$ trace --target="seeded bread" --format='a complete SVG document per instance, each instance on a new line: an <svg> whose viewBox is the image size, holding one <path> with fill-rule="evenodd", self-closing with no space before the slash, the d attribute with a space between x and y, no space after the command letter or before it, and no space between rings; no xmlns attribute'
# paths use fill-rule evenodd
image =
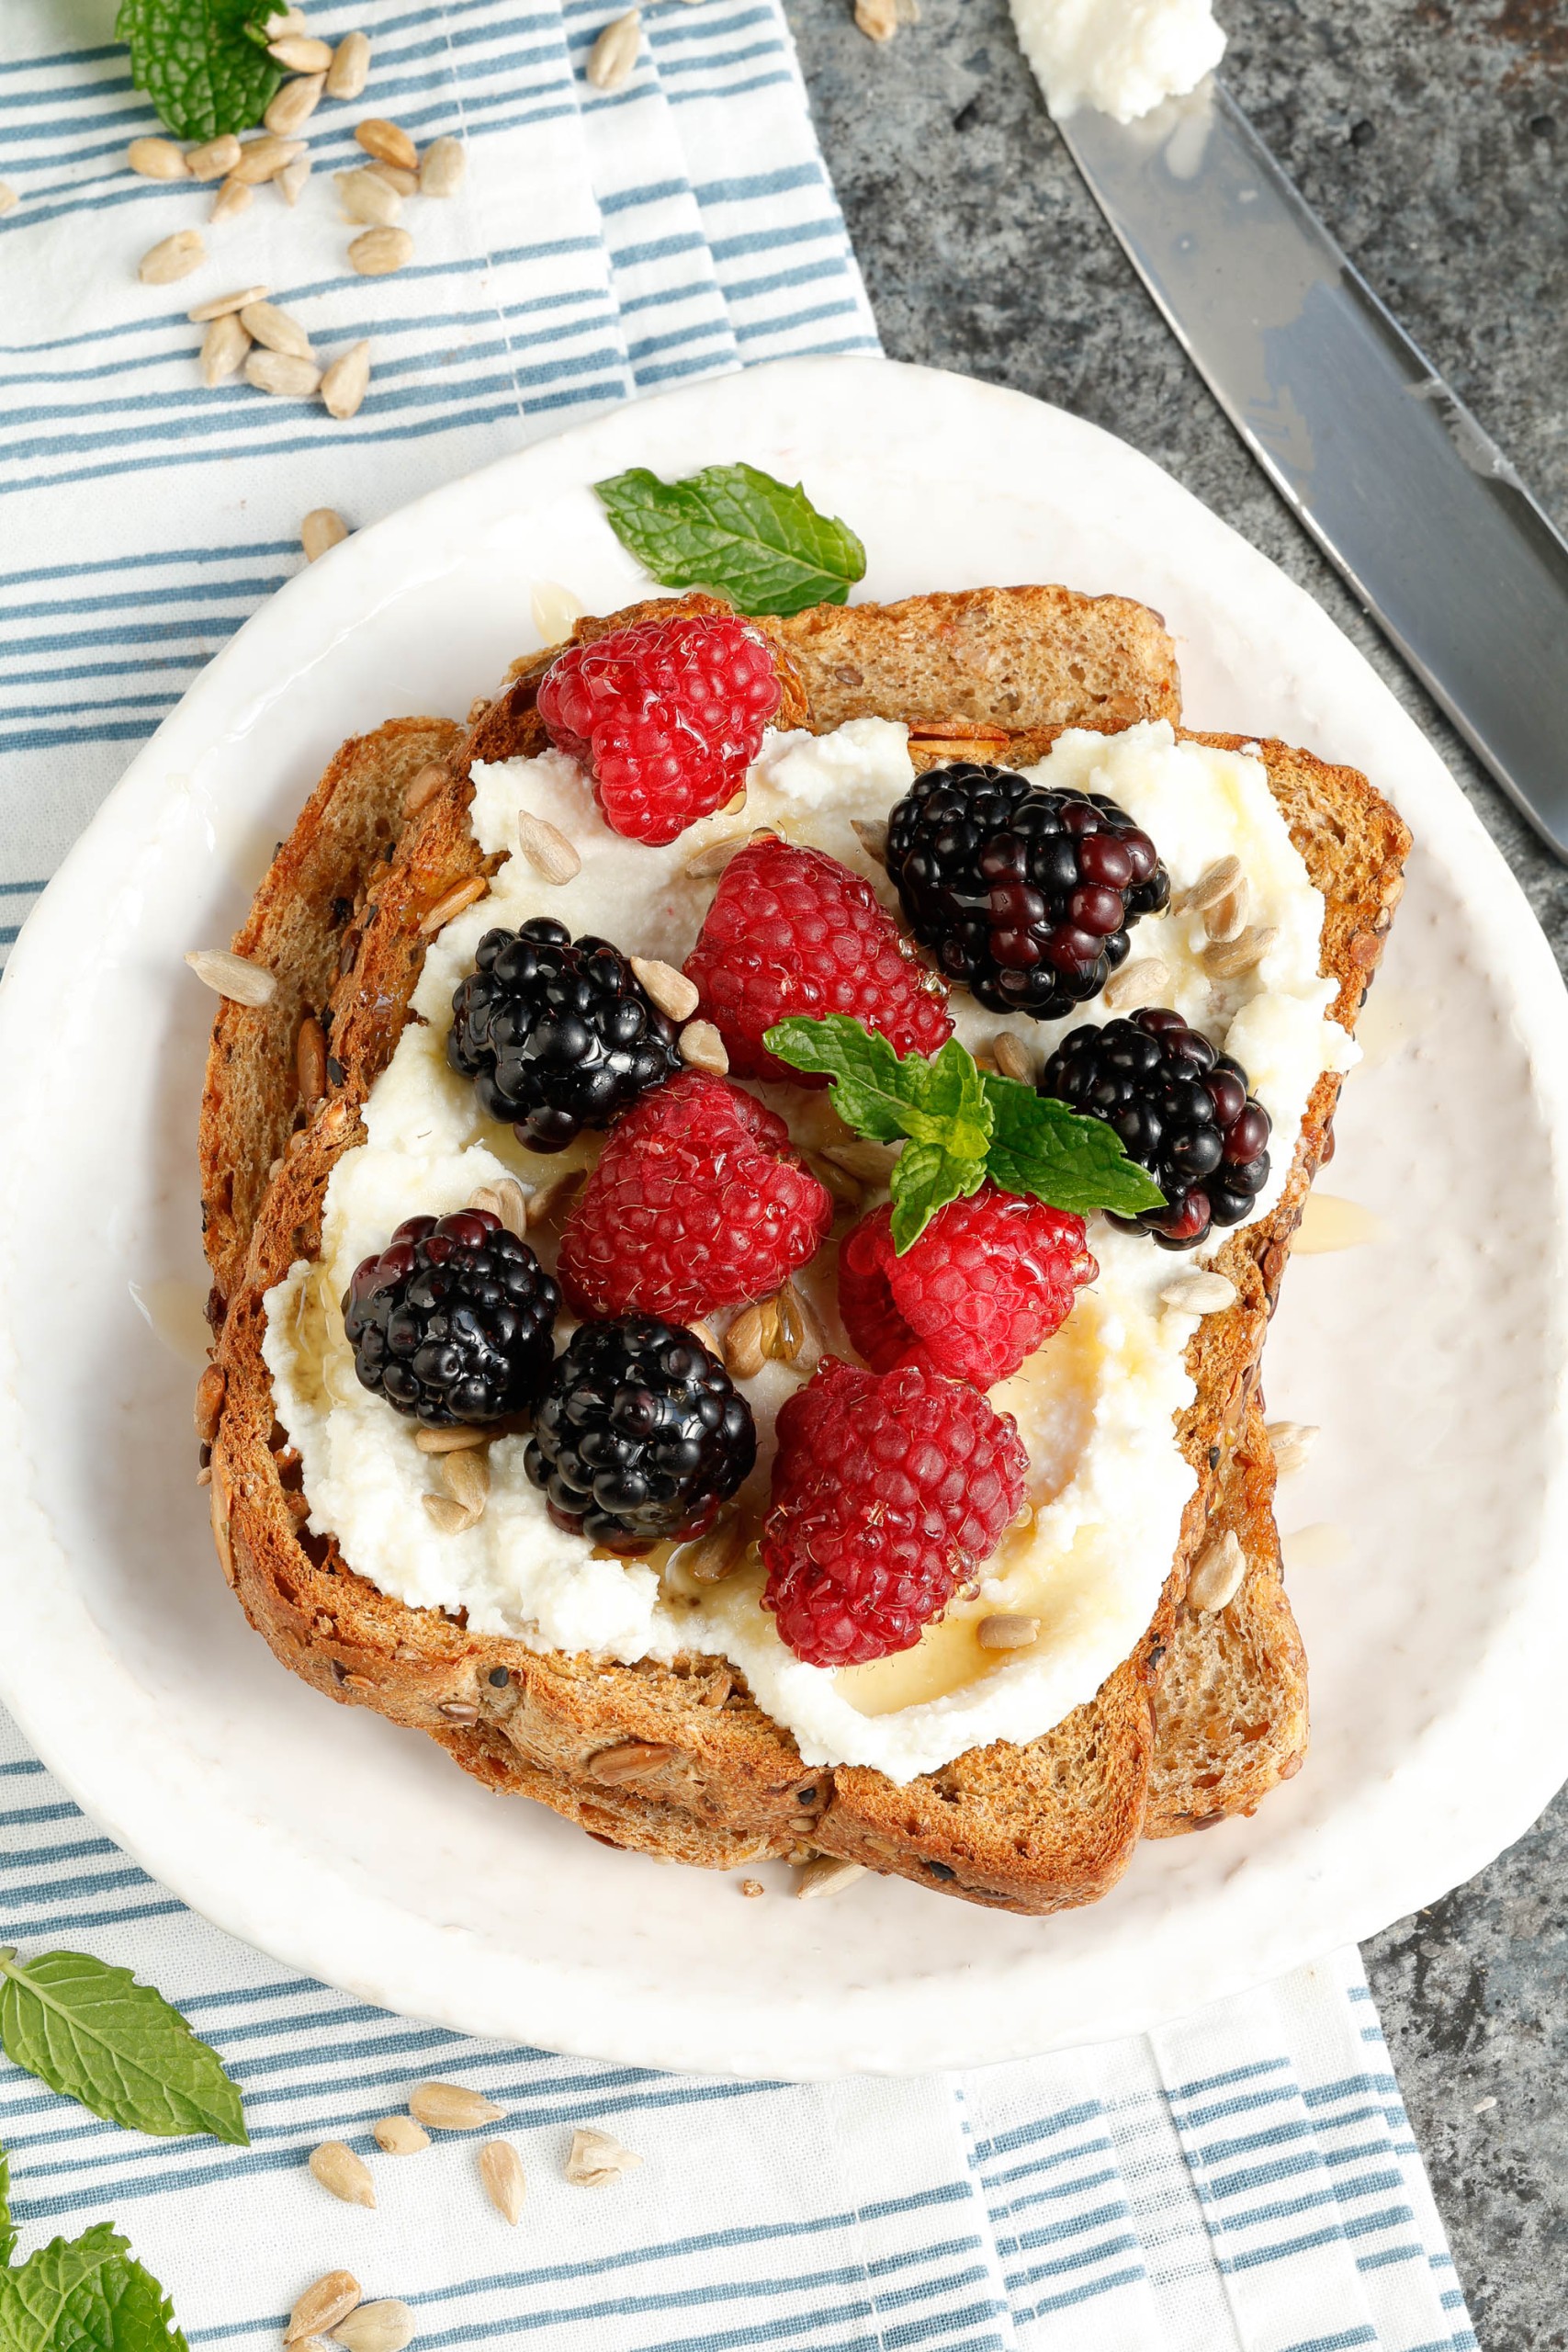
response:
<svg viewBox="0 0 1568 2352"><path fill-rule="evenodd" d="M241 1105L265 1106L264 1129L294 1128L255 1217L238 1276L231 1231L213 1250L218 1372L205 1385L214 1531L225 1571L251 1617L286 1664L329 1694L430 1732L481 1780L536 1796L610 1841L716 1864L807 1849L845 1855L1001 1907L1043 1912L1102 1893L1124 1866L1148 1811L1156 1672L1180 1633L1186 1576L1215 1507L1232 1512L1249 1554L1272 1543L1271 1521L1251 1525L1246 1487L1225 1489L1226 1463L1245 1414L1269 1309L1331 1114L1337 1082L1319 1082L1283 1203L1264 1226L1230 1238L1220 1263L1238 1285L1235 1307L1207 1318L1192 1346L1199 1398L1179 1431L1199 1482L1166 1595L1148 1637L1089 1703L1039 1742L978 1750L904 1790L871 1771L804 1771L790 1737L764 1715L724 1661L693 1657L672 1668L536 1655L514 1642L471 1636L459 1620L389 1601L307 1529L298 1466L275 1422L260 1344L265 1291L319 1245L321 1198L335 1159L362 1136L358 1111L400 1034L431 926L483 881L484 865L466 823L468 763L540 748L532 687L545 663L529 662L449 759L450 783L403 822L391 865L354 846L324 910L333 935L313 938L311 971L342 966L321 1016L332 1045L329 1095L317 1105L294 1100L292 1060L248 1011L227 1007L220 1023L230 1080L203 1125L204 1195L213 1204L239 1166L263 1165ZM1330 901L1324 967L1339 981L1338 1017L1352 1023L1398 893L1404 829L1361 778L1271 743L1262 752L1310 869ZM923 692L927 743L993 729L976 683L951 716L933 707L913 599L890 626L874 606L829 617L824 632L841 654L857 613L877 648L877 690L857 707L898 717ZM377 798L378 817L395 822L400 803L391 770L402 739L387 729L348 749L335 788L317 795L300 825L320 834L340 790ZM1031 661L1027 650L999 666L1007 678L1043 677L1051 697L1043 710L1021 696L1008 709L1014 739L990 756L1032 757L1063 723L1091 721L1100 702L1062 708L1062 665ZM1164 714L1175 685L1168 642L1152 625L1123 633L1130 717ZM1020 641L1039 635L1043 591L983 598L989 662L1010 625ZM314 847L296 835L294 867L268 876L243 939L265 949L285 937L275 905ZM802 679L817 675L798 622L774 634L791 717L807 715ZM964 632L956 599L941 599L946 661ZM376 842L376 822L336 819L345 843ZM1086 602L1049 592L1057 618ZM240 1060L252 1068L249 1097L233 1073ZM902 643L910 679L900 685L896 648Z"/></svg>

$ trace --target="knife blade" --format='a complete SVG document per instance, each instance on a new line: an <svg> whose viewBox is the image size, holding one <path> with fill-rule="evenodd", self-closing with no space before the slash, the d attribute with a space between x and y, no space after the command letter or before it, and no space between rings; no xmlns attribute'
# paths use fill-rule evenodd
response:
<svg viewBox="0 0 1568 2352"><path fill-rule="evenodd" d="M1179 340L1269 479L1483 763L1558 856L1568 862L1568 546L1485 432L1349 263L1221 85L1212 80L1126 126L1099 113L1077 112L1057 125L1083 177Z"/></svg>

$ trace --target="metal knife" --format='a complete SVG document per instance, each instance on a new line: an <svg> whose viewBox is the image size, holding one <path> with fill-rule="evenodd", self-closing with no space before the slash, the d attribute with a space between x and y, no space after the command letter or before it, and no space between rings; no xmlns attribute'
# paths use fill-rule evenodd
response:
<svg viewBox="0 0 1568 2352"><path fill-rule="evenodd" d="M1344 256L1223 87L1212 80L1131 125L1083 111L1057 124L1082 175L1176 335L1262 467L1376 621L1552 850L1568 862L1568 546L1485 433Z"/></svg>

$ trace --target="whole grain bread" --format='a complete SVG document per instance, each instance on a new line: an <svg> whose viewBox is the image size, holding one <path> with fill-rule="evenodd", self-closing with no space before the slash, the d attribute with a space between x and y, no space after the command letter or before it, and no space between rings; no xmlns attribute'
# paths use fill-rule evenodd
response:
<svg viewBox="0 0 1568 2352"><path fill-rule="evenodd" d="M401 823L389 864L378 826L400 817L397 734L361 739L332 793L324 782L290 845L295 862L268 875L243 940L275 941L273 899L292 891L346 777L377 811L336 819L344 853L331 901L337 978L323 1011L333 1074L323 1103L301 1104L276 1032L241 1007L220 1015L226 1085L203 1106L203 1197L252 1198L264 1166L256 1137L288 1136L234 1271L238 1230L209 1216L223 1402L212 1448L211 1509L220 1560L249 1616L287 1665L330 1695L427 1731L488 1784L531 1793L612 1842L713 1863L807 1849L841 1854L1002 1908L1043 1912L1102 1893L1124 1867L1148 1814L1158 1671L1183 1638L1186 1573L1214 1513L1230 1514L1250 1555L1273 1543L1268 1507L1230 1468L1290 1238L1327 1135L1338 1081L1319 1081L1281 1205L1260 1226L1230 1237L1219 1263L1238 1287L1235 1306L1206 1319L1192 1345L1198 1398L1178 1433L1199 1481L1164 1598L1147 1637L1091 1702L1039 1741L979 1749L904 1789L865 1770L810 1771L724 1660L694 1656L670 1668L535 1654L515 1642L470 1635L460 1619L390 1602L308 1528L297 1463L276 1419L260 1348L265 1291L319 1246L321 1201L335 1159L362 1137L359 1110L400 1035L427 933L454 888L485 873L466 820L469 763L540 748L532 689L546 662L536 656L448 755L449 784ZM818 632L789 622L774 632L789 714L823 727L847 716L920 709L923 744L998 729L978 679L960 696L952 675L966 631L957 599L941 599L942 656L933 664L918 605L829 615ZM1323 967L1338 981L1336 1014L1351 1026L1399 892L1404 828L1362 778L1274 743L1261 752L1310 872L1329 902ZM1032 679L1043 699L1010 702L1007 756L1032 757L1065 723L1091 723L1106 705L1099 678L1076 707L1062 699L1073 661L1042 661L1035 642L1044 623L1089 638L1092 620L1066 592L985 592L979 641L1010 691ZM1144 627L1120 621L1121 710L1129 718L1168 715L1176 672L1168 641L1147 616ZM828 716L805 698L829 643L842 655L857 615L875 652L875 688ZM328 953L318 908L307 968L320 973ZM1011 628L1019 649L1005 660L998 648Z"/></svg>

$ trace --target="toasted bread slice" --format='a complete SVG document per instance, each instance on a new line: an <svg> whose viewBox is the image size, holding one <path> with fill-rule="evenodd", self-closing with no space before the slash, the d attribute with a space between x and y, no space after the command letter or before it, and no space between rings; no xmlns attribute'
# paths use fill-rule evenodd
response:
<svg viewBox="0 0 1568 2352"><path fill-rule="evenodd" d="M1145 1823L1153 1742L1152 1684L1251 1384L1269 1308L1334 1105L1335 1080L1317 1088L1284 1201L1263 1227L1232 1237L1221 1263L1239 1287L1236 1307L1208 1319L1192 1346L1199 1397L1180 1433L1200 1481L1165 1600L1150 1635L1091 1702L1039 1742L977 1751L905 1790L874 1773L804 1771L790 1738L762 1714L724 1661L693 1657L673 1669L539 1656L513 1642L470 1636L459 1621L389 1601L338 1555L334 1544L299 1532L308 1508L273 1411L260 1346L265 1291L319 1244L321 1195L336 1157L360 1138L359 1107L395 1044L423 956L422 923L484 870L465 819L469 763L539 748L531 688L544 663L536 659L480 719L451 764L452 782L405 825L390 868L358 867L351 927L360 944L326 1008L334 1072L330 1098L293 1136L254 1224L242 1280L219 1286L227 1304L218 1356L228 1387L213 1458L212 1507L220 1554L249 1614L287 1664L330 1694L428 1730L491 1784L522 1787L611 1840L715 1862L807 1847L851 1855L984 1902L1041 1912L1103 1892L1123 1866ZM1330 900L1325 966L1339 982L1338 1017L1352 1022L1397 895L1404 829L1360 777L1272 744L1263 753L1310 869ZM246 1131L204 1124L204 1181L209 1193L254 1152ZM1043 714L1024 701L1011 756L1029 757L1064 722L1059 699ZM1147 716L1174 673L1167 657L1149 665ZM902 715L897 684L885 670L874 709ZM1038 609L1025 594L1013 610L1021 637L1037 628ZM976 688L953 729L985 726ZM229 1061L243 1052L246 1016L237 1016L226 1043ZM992 593L990 639L1006 628L1010 606ZM938 711L922 727L933 741L949 721ZM276 1041L256 1035L257 1055L276 1054ZM398 805L389 783L380 796L383 813ZM257 900L263 924L276 876Z"/></svg>

